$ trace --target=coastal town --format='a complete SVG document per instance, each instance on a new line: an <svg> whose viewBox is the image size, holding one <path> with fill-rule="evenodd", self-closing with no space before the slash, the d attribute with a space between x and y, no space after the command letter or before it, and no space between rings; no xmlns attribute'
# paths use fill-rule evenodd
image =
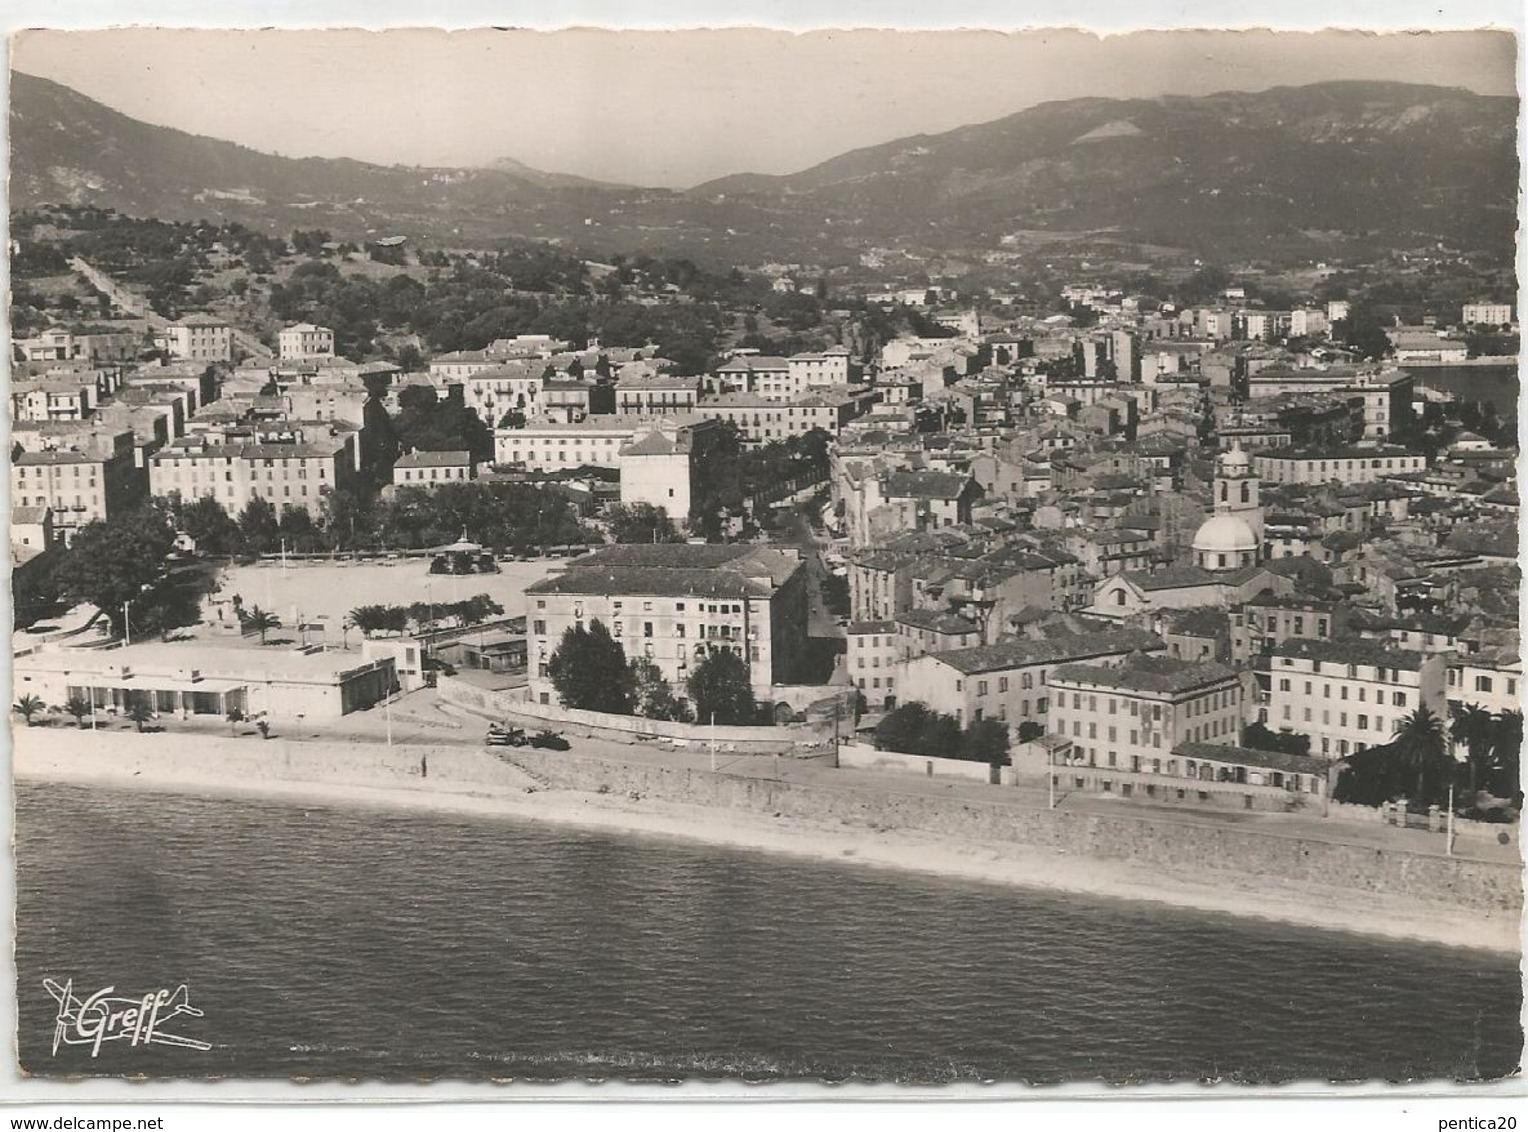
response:
<svg viewBox="0 0 1528 1132"><path fill-rule="evenodd" d="M1515 401L1465 395L1431 379L1433 373L1511 373L1512 306L1483 299L1378 329L1317 281L1299 304L1272 309L1231 272L1198 270L1162 290L1200 295L1187 303L1088 280L1025 295L892 278L838 296L823 267L781 264L741 284L732 342L701 361L675 362L656 340L629 346L525 331L438 353L410 334L350 358L339 346L355 329L237 319L237 285L199 311L183 288L174 319L76 254L65 264L94 317L50 318L13 343L12 549L17 600L16 707L29 726L51 720L84 728L357 738L481 743L481 727L582 736L616 759L622 746L716 749L783 752L897 785L912 777L1044 790L1047 807L1104 799L1139 808L1329 819L1335 808L1418 831L1416 846L1451 853L1459 825L1515 819L1520 737ZM453 262L398 238L361 249L300 232L284 243L229 231L197 234L214 266L279 255L295 261L270 304L290 306L301 279L336 280L346 266ZM670 265L592 267L606 302L681 313L696 301ZM784 323L806 309L817 348L772 352L759 320ZM72 218L39 215L18 253L63 258L38 237ZM90 217L95 235L132 224Z"/></svg>
<svg viewBox="0 0 1528 1132"><path fill-rule="evenodd" d="M1082 1087L1439 1081L1514 1088L1523 1042L1517 40L1508 33L944 32L159 30L18 34L8 99L11 687L17 1062L30 1087L186 1078L219 1091L238 1078L402 1099L415 1084L457 1082L472 1101L583 1082L752 1096L755 1085Z"/></svg>

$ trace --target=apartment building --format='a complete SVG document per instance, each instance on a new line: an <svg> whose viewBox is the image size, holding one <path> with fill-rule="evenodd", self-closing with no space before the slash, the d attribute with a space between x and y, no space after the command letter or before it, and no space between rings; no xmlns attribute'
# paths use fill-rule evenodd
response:
<svg viewBox="0 0 1528 1132"><path fill-rule="evenodd" d="M71 380L45 377L31 380L18 380L12 383L10 393L12 421L83 421L95 412L97 392L93 385Z"/></svg>
<svg viewBox="0 0 1528 1132"><path fill-rule="evenodd" d="M799 353L786 359L790 381L794 385L803 390L815 387L848 386L851 376L849 351L843 347L832 347L820 353Z"/></svg>
<svg viewBox="0 0 1528 1132"><path fill-rule="evenodd" d="M1311 736L1311 753L1334 759L1391 741L1406 715L1424 706L1446 720L1445 658L1362 640L1313 641L1288 639L1275 647L1269 662L1266 726Z"/></svg>
<svg viewBox="0 0 1528 1132"><path fill-rule="evenodd" d="M1448 664L1446 678L1446 694L1451 705L1478 708L1492 714L1523 711L1520 690L1522 672L1521 658L1513 651L1455 657Z"/></svg>
<svg viewBox="0 0 1528 1132"><path fill-rule="evenodd" d="M620 415L648 417L676 413L688 413L694 410L700 399L701 379L697 377L660 376L623 377L615 384L615 412Z"/></svg>
<svg viewBox="0 0 1528 1132"><path fill-rule="evenodd" d="M301 323L281 329L278 334L279 357L284 360L335 356L335 342L333 329L308 323Z"/></svg>
<svg viewBox="0 0 1528 1132"><path fill-rule="evenodd" d="M1466 325L1500 326L1509 325L1512 321L1512 306L1505 303L1476 302L1463 304L1461 320Z"/></svg>
<svg viewBox="0 0 1528 1132"><path fill-rule="evenodd" d="M155 496L177 495L185 502L206 496L218 500L230 514L236 514L255 498L263 498L279 512L298 506L314 514L330 492L348 483L356 468L356 433L348 432L319 433L310 436L305 430L293 430L290 442L243 443L217 443L215 433L187 437L160 450L149 462L149 488Z"/></svg>
<svg viewBox="0 0 1528 1132"><path fill-rule="evenodd" d="M718 393L735 393L752 395L764 401L786 401L805 392L804 371L798 370L794 374L788 360L780 357L757 355L736 356L715 371L713 382Z"/></svg>
<svg viewBox="0 0 1528 1132"><path fill-rule="evenodd" d="M747 665L756 697L768 702L772 685L797 680L807 643L808 613L806 570L796 549L753 545L615 545L573 561L566 570L527 587L530 694L538 703L557 703L557 695L546 668L567 629L602 622L631 658L644 657L654 662L681 698L693 667L713 651L730 649Z"/></svg>
<svg viewBox="0 0 1528 1132"><path fill-rule="evenodd" d="M527 418L542 414L545 366L539 362L511 362L475 370L451 381L461 385L464 404L491 428L497 427L508 413L519 413Z"/></svg>
<svg viewBox="0 0 1528 1132"><path fill-rule="evenodd" d="M399 456L393 465L392 480L394 486L434 487L444 483L463 483L473 479L476 473L475 463L469 451L416 451Z"/></svg>
<svg viewBox="0 0 1528 1132"><path fill-rule="evenodd" d="M734 424L744 444L760 444L804 435L814 429L820 429L835 437L844 426L858 414L859 403L855 398L825 392L805 394L794 399L773 399L760 395L744 393L729 393L703 399L694 407L697 415Z"/></svg>
<svg viewBox="0 0 1528 1132"><path fill-rule="evenodd" d="M1073 663L1050 672L1050 732L1072 742L1075 757L1086 766L1156 774L1177 774L1175 747L1182 743L1237 744L1243 722L1243 686L1236 672L1220 663L1187 661L1160 656L1133 656L1116 666Z"/></svg>
<svg viewBox="0 0 1528 1132"><path fill-rule="evenodd" d="M14 508L51 508L57 540L68 546L80 528L92 521L117 518L145 500L148 483L135 464L134 434L130 429L81 434L71 439L72 447L20 452L11 462L11 501Z"/></svg>
<svg viewBox="0 0 1528 1132"><path fill-rule="evenodd" d="M862 694L871 711L895 706L897 673L901 660L897 624L892 621L856 621L846 626L846 664L849 678Z"/></svg>
<svg viewBox="0 0 1528 1132"><path fill-rule="evenodd" d="M505 360L502 356L480 351L455 351L440 355L430 360L428 369L431 380L436 383L459 381L477 373L503 365Z"/></svg>
<svg viewBox="0 0 1528 1132"><path fill-rule="evenodd" d="M1044 727L1050 717L1053 674L1067 666L1121 664L1133 653L1161 652L1165 643L1153 634L1134 630L1116 630L1094 634L1064 635L1046 639L1010 638L988 645L929 653L904 661L898 670L902 701L918 701L941 713L953 715L962 726L990 718L1016 728L1028 721Z"/></svg>
<svg viewBox="0 0 1528 1132"><path fill-rule="evenodd" d="M191 315L167 326L164 332L168 351L172 357L185 360L210 363L232 361L232 331L226 320L207 315Z"/></svg>
<svg viewBox="0 0 1528 1132"><path fill-rule="evenodd" d="M568 470L583 465L620 469L620 451L638 436L666 426L671 429L693 422L683 419L648 419L599 414L579 421L556 420L543 417L531 420L522 428L500 428L495 433L495 462L540 471Z"/></svg>
<svg viewBox="0 0 1528 1132"><path fill-rule="evenodd" d="M1372 483L1384 478L1426 471L1427 461L1424 454L1397 447L1386 446L1370 448L1332 448L1297 450L1265 450L1254 453L1252 458L1258 476L1266 483L1285 483L1317 485L1335 481L1344 484Z"/></svg>

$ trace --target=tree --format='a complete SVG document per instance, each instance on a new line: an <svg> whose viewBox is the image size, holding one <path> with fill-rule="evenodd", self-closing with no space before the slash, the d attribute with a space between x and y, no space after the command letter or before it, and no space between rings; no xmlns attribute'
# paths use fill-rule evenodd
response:
<svg viewBox="0 0 1528 1132"><path fill-rule="evenodd" d="M249 553L258 555L266 553L276 548L279 541L279 526L274 507L263 497L255 496L248 502L239 515L238 526L245 546Z"/></svg>
<svg viewBox="0 0 1528 1132"><path fill-rule="evenodd" d="M243 616L242 621L244 632L255 631L259 632L262 646L266 644L266 637L269 630L280 626L280 621L276 616L258 606L252 606Z"/></svg>
<svg viewBox="0 0 1528 1132"><path fill-rule="evenodd" d="M986 762L990 765L1000 766L1009 764L1009 733L1006 725L996 720L985 719L972 722L965 734L962 749L963 757L973 761Z"/></svg>
<svg viewBox="0 0 1528 1132"><path fill-rule="evenodd" d="M124 603L136 602L135 613L141 615L163 598L166 559L174 544L174 532L163 513L151 507L119 519L92 521L79 531L54 576L60 590L70 602L94 604L108 619L117 635L124 631Z"/></svg>
<svg viewBox="0 0 1528 1132"><path fill-rule="evenodd" d="M1393 745L1398 749L1409 776L1414 777L1415 787L1412 797L1415 802L1424 805L1437 802L1451 780L1456 766L1447 754L1443 722L1428 708L1422 705L1404 717Z"/></svg>
<svg viewBox="0 0 1528 1132"><path fill-rule="evenodd" d="M83 729L85 717L94 713L92 707L86 698L76 694L69 697L63 706L65 712L76 719L77 728Z"/></svg>
<svg viewBox="0 0 1528 1132"><path fill-rule="evenodd" d="M681 541L681 536L664 508L644 503L629 505L616 505L610 509L608 519L614 540L622 544L655 543L671 543Z"/></svg>
<svg viewBox="0 0 1528 1132"><path fill-rule="evenodd" d="M1450 724L1449 734L1454 743L1466 749L1471 792L1490 777L1493 740L1496 724L1495 718L1488 712L1476 705L1467 705L1457 711Z"/></svg>
<svg viewBox="0 0 1528 1132"><path fill-rule="evenodd" d="M646 718L684 722L687 714L684 705L675 695L671 685L657 665L647 657L636 657L630 663L635 714Z"/></svg>
<svg viewBox="0 0 1528 1132"><path fill-rule="evenodd" d="M44 710L45 705L42 699L34 695L28 694L19 698L13 709L22 716L27 726L32 726L32 716L39 711Z"/></svg>
<svg viewBox="0 0 1528 1132"><path fill-rule="evenodd" d="M235 548L240 534L239 528L220 501L211 496L202 496L179 508L179 529L196 542L197 552L206 555L219 556L231 553Z"/></svg>
<svg viewBox="0 0 1528 1132"><path fill-rule="evenodd" d="M134 698L127 707L126 715L136 726L138 732L143 732L145 723L153 718L153 710L146 701L140 698Z"/></svg>
<svg viewBox="0 0 1528 1132"><path fill-rule="evenodd" d="M919 743L919 739L933 714L925 704L914 700L899 705L883 717L874 732L875 744L878 749L907 753L915 752Z"/></svg>
<svg viewBox="0 0 1528 1132"><path fill-rule="evenodd" d="M712 721L726 725L749 725L754 722L756 709L748 668L740 656L729 649L718 649L709 654L696 665L687 682L687 688L694 707L697 722L708 723Z"/></svg>
<svg viewBox="0 0 1528 1132"><path fill-rule="evenodd" d="M1523 716L1521 711L1504 711L1495 717L1491 740L1490 773L1487 787L1494 796L1514 798L1521 807L1520 755L1523 735Z"/></svg>
<svg viewBox="0 0 1528 1132"><path fill-rule="evenodd" d="M578 624L566 630L557 649L548 662L548 674L563 704L569 708L626 715L632 714L633 678L623 647L611 637L603 621L594 620L587 629Z"/></svg>
<svg viewBox="0 0 1528 1132"><path fill-rule="evenodd" d="M1041 738L1045 733L1044 726L1034 721L1026 720L1020 724L1017 738L1023 744Z"/></svg>
<svg viewBox="0 0 1528 1132"><path fill-rule="evenodd" d="M1297 755L1309 755L1311 743L1310 736L1302 733L1273 731L1260 722L1254 722L1245 729L1243 740L1246 746L1253 749Z"/></svg>

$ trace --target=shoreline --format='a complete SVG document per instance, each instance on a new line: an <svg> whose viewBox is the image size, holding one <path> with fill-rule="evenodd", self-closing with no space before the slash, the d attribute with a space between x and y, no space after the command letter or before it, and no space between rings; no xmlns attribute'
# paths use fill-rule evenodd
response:
<svg viewBox="0 0 1528 1132"><path fill-rule="evenodd" d="M1373 939L1448 947L1515 960L1522 954L1520 920L1502 913L1485 913L1348 889L1298 887L1261 877L1248 879L1226 873L1199 880L1124 861L1100 859L976 839L954 840L907 829L881 829L771 817L747 811L536 786L533 791L486 785L373 785L295 777L270 777L230 782L214 763L191 770L144 770L75 751L68 762L13 747L13 780L225 798L254 798L296 805L329 805L459 815L575 827L622 836L657 838L816 861L991 884L1052 895L1069 894L1368 936Z"/></svg>

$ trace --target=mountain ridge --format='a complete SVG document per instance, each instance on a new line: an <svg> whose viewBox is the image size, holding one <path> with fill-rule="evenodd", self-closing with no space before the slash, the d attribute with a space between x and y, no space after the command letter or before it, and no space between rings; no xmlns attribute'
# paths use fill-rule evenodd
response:
<svg viewBox="0 0 1528 1132"><path fill-rule="evenodd" d="M525 238L577 245L605 253L659 249L713 260L849 262L871 248L897 245L928 254L997 247L1012 232L1108 233L1113 240L1205 254L1318 242L1310 232L1405 246L1428 240L1478 246L1510 245L1516 229L1516 98L1420 84L1355 80L1201 95L1053 100L993 120L858 147L791 174L735 173L683 190L630 187L537 170L507 156L480 168L382 166L349 158L287 158L131 118L50 80L12 72L12 207L57 203L90 204L169 219L229 218L273 231L316 226L352 235L408 233L430 238Z"/></svg>

